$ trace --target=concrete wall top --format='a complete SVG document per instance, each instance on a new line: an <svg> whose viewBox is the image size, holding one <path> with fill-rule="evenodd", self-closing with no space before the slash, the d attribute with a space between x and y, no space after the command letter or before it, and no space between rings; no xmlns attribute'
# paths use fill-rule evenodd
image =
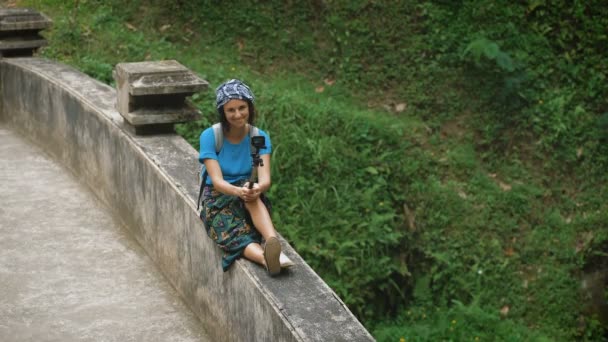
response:
<svg viewBox="0 0 608 342"><path fill-rule="evenodd" d="M47 150L49 154L66 166L106 204L131 232L199 318L214 340L223 341L372 341L372 337L336 295L281 237L285 252L297 265L277 277L269 277L264 269L246 260L240 260L227 272L222 272L220 264L221 252L206 235L196 209L198 169L197 152L182 138L174 134L135 136L126 127L122 117L116 110L116 90L62 64L39 58L17 58L0 60L0 119L12 128Z"/></svg>

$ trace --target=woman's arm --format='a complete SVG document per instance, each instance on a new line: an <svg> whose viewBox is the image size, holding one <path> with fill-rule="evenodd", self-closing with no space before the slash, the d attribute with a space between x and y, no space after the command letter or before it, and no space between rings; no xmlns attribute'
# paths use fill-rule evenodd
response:
<svg viewBox="0 0 608 342"><path fill-rule="evenodd" d="M209 176L211 178L214 188L220 192L227 195L236 196L243 198L244 194L242 188L231 185L230 183L224 180L220 166L217 160L211 159L204 159L204 163Z"/></svg>
<svg viewBox="0 0 608 342"><path fill-rule="evenodd" d="M204 159L204 164L215 189L227 195L237 196L246 201L257 199L261 193L265 192L270 188L271 184L270 158L270 154L266 154L261 156L264 166L262 167L258 167L258 183L251 189L248 188L248 183L241 187L237 187L224 180L220 166L217 160L211 159Z"/></svg>

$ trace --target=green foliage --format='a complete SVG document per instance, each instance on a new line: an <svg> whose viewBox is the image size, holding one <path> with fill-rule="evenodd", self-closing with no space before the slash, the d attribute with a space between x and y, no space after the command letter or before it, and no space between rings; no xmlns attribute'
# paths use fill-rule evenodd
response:
<svg viewBox="0 0 608 342"><path fill-rule="evenodd" d="M608 141L608 112L602 115L598 120L598 134L597 138L601 141L604 142Z"/></svg>
<svg viewBox="0 0 608 342"><path fill-rule="evenodd" d="M35 5L55 20L55 28L46 34L52 42L42 53L73 65L101 81L112 84L111 69L119 62L175 58L204 77L213 87L228 78L239 77L252 85L258 99L259 126L270 131L274 148L272 168L274 221L281 233L371 330L378 340L506 340L601 340L606 328L598 320L584 315L578 277L590 270L608 265L608 178L608 116L606 108L608 64L606 60L608 6L599 0L581 2L538 1L499 3L490 0L403 2L373 1L239 1L228 10L216 1L82 1L71 3L49 0L22 2ZM199 133L216 120L213 92L194 95L192 101L204 114L199 121L178 126L177 130L197 149ZM395 110L399 102L405 109Z"/></svg>
<svg viewBox="0 0 608 342"><path fill-rule="evenodd" d="M489 310L477 302L466 305L458 301L454 301L453 305L448 308L436 307L426 307L414 306L404 312L393 321L379 325L372 331L379 342L404 340L405 341L519 341L524 340L542 342L554 341L551 337L535 331L512 320L503 320L497 310Z"/></svg>
<svg viewBox="0 0 608 342"><path fill-rule="evenodd" d="M471 55L478 67L481 65L481 57L484 57L490 60L495 61L497 66L502 70L509 72L513 72L515 69L514 63L511 57L506 53L500 50L499 45L484 38L480 38L470 43L464 51L463 56Z"/></svg>
<svg viewBox="0 0 608 342"><path fill-rule="evenodd" d="M505 113L507 117L486 118L482 123L504 127L522 138L521 132L533 131L539 148L545 153L555 154L554 162L546 166L553 168L574 167L579 162L576 151L584 145L596 140L597 122L605 103L606 88L599 85L606 77L608 70L600 60L605 60L605 54L596 49L608 39L605 31L607 8L599 2L578 2L574 5L551 1L535 1L527 5L493 6L490 1L473 4L466 3L456 16L463 22L480 21L480 26L468 28L461 33L465 37L483 36L474 40L464 49L464 56L475 60L476 70L467 72L472 81L483 80L485 86L495 81L493 88L502 89L503 93L518 95L486 100L498 111ZM594 144L592 155L600 157L598 146ZM487 18L492 18L502 25L487 22ZM596 160L606 167L604 157ZM496 141L496 137L487 137L491 144ZM494 63L481 63L483 58ZM470 87L474 91L479 91L477 87ZM471 5L479 10L472 10Z"/></svg>

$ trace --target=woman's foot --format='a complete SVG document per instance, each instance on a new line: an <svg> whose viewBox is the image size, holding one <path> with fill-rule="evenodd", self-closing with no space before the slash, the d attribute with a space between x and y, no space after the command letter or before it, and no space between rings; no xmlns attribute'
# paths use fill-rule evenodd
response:
<svg viewBox="0 0 608 342"><path fill-rule="evenodd" d="M286 268L290 267L294 265L294 262L290 259L282 252L281 251L279 259L281 268Z"/></svg>
<svg viewBox="0 0 608 342"><path fill-rule="evenodd" d="M275 237L270 237L266 242L264 246L264 257L266 268L270 275L275 275L280 273L281 269L280 258L281 252L281 248L280 241Z"/></svg>

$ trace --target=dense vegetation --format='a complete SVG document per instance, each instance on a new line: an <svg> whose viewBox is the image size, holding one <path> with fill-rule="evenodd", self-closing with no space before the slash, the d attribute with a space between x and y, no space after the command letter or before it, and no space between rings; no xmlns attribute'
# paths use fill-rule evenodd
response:
<svg viewBox="0 0 608 342"><path fill-rule="evenodd" d="M272 199L275 205L274 221L282 234L353 310L379 341L573 340L598 341L606 338L607 320L591 303L606 303L605 281L608 264L608 80L608 4L603 1L421 1L417 2L312 0L306 1L138 1L21 1L16 3L39 9L55 20L55 28L46 34L52 43L41 54L66 62L105 82L112 83L111 69L118 62L175 59L204 76L213 86L236 76L251 84L259 100L259 126L270 131L274 147ZM192 98L204 114L200 121L179 127L179 132L197 149L199 132L216 120L211 91ZM581 291L581 281L589 275L604 278L590 300L590 291Z"/></svg>

